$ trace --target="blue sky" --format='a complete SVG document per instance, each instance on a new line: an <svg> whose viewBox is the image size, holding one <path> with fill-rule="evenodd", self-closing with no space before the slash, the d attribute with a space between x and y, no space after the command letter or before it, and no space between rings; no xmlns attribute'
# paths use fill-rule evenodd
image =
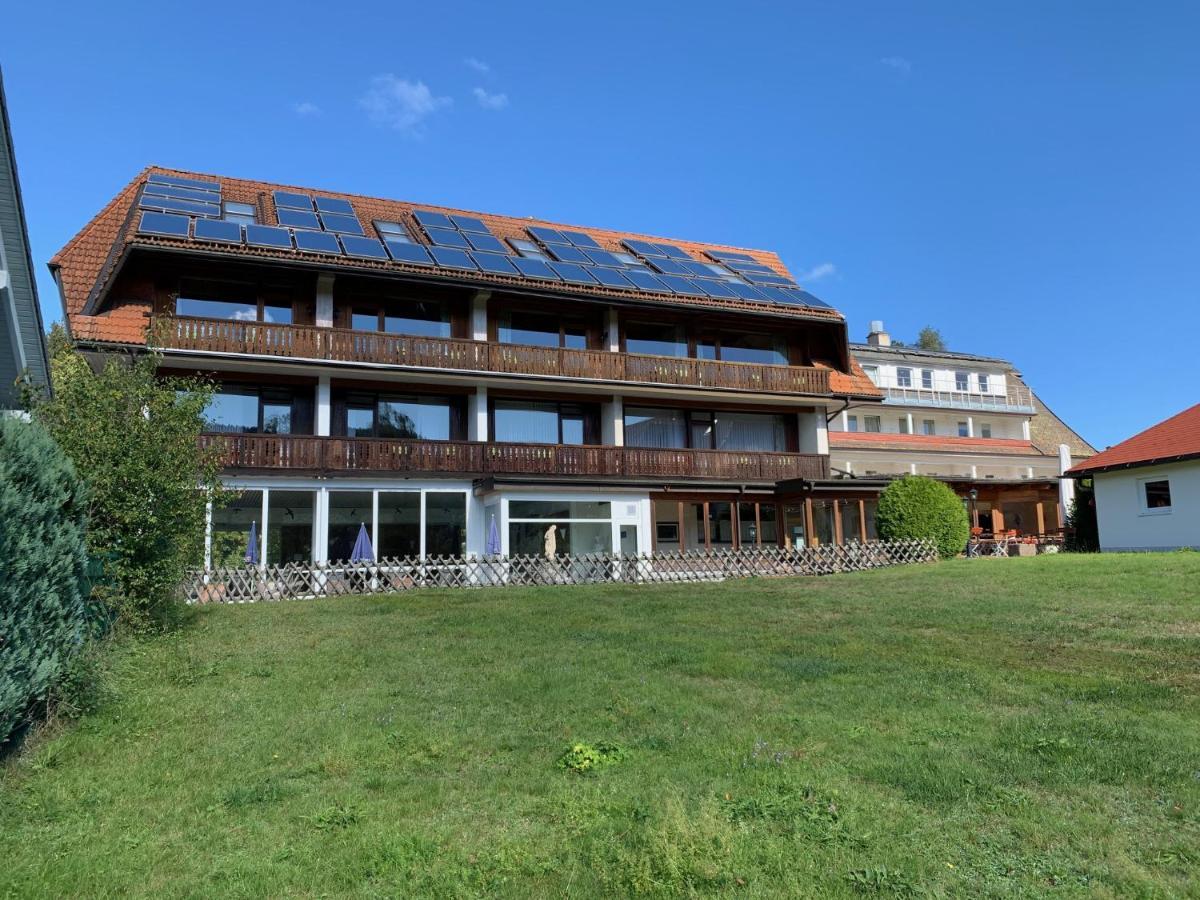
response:
<svg viewBox="0 0 1200 900"><path fill-rule="evenodd" d="M3 67L46 320L62 316L44 262L142 167L151 164L777 250L808 288L846 313L855 340L878 317L895 336L910 340L925 323L939 327L953 349L1011 358L1049 405L1099 447L1113 443L1197 401L1197 389L1184 372L1200 329L1200 116L1199 7L1182 3L801 3L407 4L393 3L303 3L82 4L68 13L54 4L25 3L6 11Z"/></svg>

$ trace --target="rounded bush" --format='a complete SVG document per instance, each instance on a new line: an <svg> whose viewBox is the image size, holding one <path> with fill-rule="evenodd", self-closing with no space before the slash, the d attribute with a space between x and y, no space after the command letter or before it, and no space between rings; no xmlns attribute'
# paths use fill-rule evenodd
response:
<svg viewBox="0 0 1200 900"><path fill-rule="evenodd" d="M62 677L85 639L89 618L86 590L85 490L70 461L41 426L14 418L0 417L0 745L24 722L32 705L43 699Z"/></svg>
<svg viewBox="0 0 1200 900"><path fill-rule="evenodd" d="M907 476L893 482L882 492L878 505L876 520L878 535L885 540L927 539L934 541L942 558L953 557L963 552L969 537L969 521L963 502L947 485L934 479L918 476Z"/></svg>

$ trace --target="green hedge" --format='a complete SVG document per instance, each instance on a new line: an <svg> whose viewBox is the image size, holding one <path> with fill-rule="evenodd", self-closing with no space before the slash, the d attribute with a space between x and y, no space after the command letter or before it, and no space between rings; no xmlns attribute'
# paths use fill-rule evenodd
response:
<svg viewBox="0 0 1200 900"><path fill-rule="evenodd" d="M935 542L942 558L950 558L964 552L969 536L969 520L962 500L944 483L926 477L907 476L892 483L882 492L877 509L876 523L879 536L886 540L929 539Z"/></svg>
<svg viewBox="0 0 1200 900"><path fill-rule="evenodd" d="M85 640L90 625L86 583L85 490L70 461L41 426L12 418L0 418L0 746L23 724L34 703L45 698Z"/></svg>

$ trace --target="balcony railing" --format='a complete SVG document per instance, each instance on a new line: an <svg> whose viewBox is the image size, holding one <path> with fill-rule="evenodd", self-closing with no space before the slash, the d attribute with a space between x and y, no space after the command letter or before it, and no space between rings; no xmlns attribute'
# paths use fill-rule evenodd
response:
<svg viewBox="0 0 1200 900"><path fill-rule="evenodd" d="M899 404L954 409L1008 412L1034 412L1032 392L1022 385L1008 384L1006 393L987 393L942 389L933 389L883 384L878 386L883 391L886 401Z"/></svg>
<svg viewBox="0 0 1200 900"><path fill-rule="evenodd" d="M202 446L219 448L226 469L335 473L372 473L455 474L467 476L531 474L563 477L597 476L722 479L738 481L772 482L796 478L823 479L828 477L828 458L822 455L798 453L562 445L255 434L206 434L201 437Z"/></svg>
<svg viewBox="0 0 1200 900"><path fill-rule="evenodd" d="M829 370L813 367L774 365L635 355L604 351L492 343L470 340L420 337L317 326L293 325L184 317L159 317L153 322L149 335L152 346L162 349L415 367L694 387L720 388L755 392L825 394L830 392Z"/></svg>

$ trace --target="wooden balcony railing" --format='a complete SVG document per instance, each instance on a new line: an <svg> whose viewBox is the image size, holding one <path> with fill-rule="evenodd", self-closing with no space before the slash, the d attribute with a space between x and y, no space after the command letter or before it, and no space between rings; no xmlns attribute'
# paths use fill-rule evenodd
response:
<svg viewBox="0 0 1200 900"><path fill-rule="evenodd" d="M200 437L203 446L219 448L226 469L337 473L445 473L469 476L530 474L554 476L641 476L661 478L703 478L771 482L795 478L823 479L828 477L828 458L820 455L796 453L476 442L254 434L207 434Z"/></svg>
<svg viewBox="0 0 1200 900"><path fill-rule="evenodd" d="M471 340L420 337L317 326L293 325L184 317L159 317L153 321L149 335L152 346L162 349L390 365L679 386L719 388L755 392L826 394L830 391L829 370L813 367L774 365L649 356L602 351L491 343Z"/></svg>

